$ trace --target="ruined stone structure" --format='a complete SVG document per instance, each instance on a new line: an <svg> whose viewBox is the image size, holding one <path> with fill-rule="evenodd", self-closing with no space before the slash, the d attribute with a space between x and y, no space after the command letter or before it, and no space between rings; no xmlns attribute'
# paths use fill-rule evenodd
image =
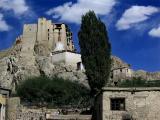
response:
<svg viewBox="0 0 160 120"><path fill-rule="evenodd" d="M99 96L97 102L97 116L99 116L99 119L97 120L159 120L160 118L160 101L159 103L160 95L160 88L112 88L106 87L108 88L103 88L103 90L101 94Z"/></svg>
<svg viewBox="0 0 160 120"><path fill-rule="evenodd" d="M113 69L111 71L111 78L115 80L115 81L121 79L119 80L124 79L130 79L132 76L132 69L131 69L128 67L121 67Z"/></svg>
<svg viewBox="0 0 160 120"><path fill-rule="evenodd" d="M117 84L123 80L130 80L131 79L133 75L133 71L130 67L126 66L121 67L112 69L111 68L110 78L111 80L110 81L112 85L116 86Z"/></svg>
<svg viewBox="0 0 160 120"><path fill-rule="evenodd" d="M126 63L119 58L115 56L111 56L112 63L111 66L110 78L109 83L110 85L115 86L120 82L123 80L127 80L128 78L128 80L132 78L133 76L133 71L130 66L130 65Z"/></svg>

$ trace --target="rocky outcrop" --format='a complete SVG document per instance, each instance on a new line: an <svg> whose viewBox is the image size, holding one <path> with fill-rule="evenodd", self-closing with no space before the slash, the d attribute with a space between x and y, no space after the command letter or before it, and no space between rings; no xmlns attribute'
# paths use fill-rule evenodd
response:
<svg viewBox="0 0 160 120"><path fill-rule="evenodd" d="M31 42L29 43L33 45L27 45L28 47L28 49L24 48L26 47L25 43L22 41L17 44L14 45L14 47L4 53L5 52L1 52L0 55L1 59L0 57L0 84L1 86L6 88L10 88L14 91L16 85L20 82L24 80L29 77L44 75L49 76L49 77L54 76L61 77L68 80L77 81L87 86L88 88L87 78L84 72L85 71L78 71L73 68L70 66L66 66L63 64L58 65L54 65L51 63L51 59L50 56L46 55L47 56L42 56L36 53L34 49L34 45Z"/></svg>
<svg viewBox="0 0 160 120"><path fill-rule="evenodd" d="M124 67L130 67L130 65L126 63L119 58L115 56L111 56L112 64L112 68L110 69L114 69Z"/></svg>

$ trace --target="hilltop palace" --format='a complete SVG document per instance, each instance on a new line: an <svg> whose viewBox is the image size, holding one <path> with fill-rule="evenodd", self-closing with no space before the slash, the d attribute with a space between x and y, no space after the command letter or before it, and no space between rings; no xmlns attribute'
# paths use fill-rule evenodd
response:
<svg viewBox="0 0 160 120"><path fill-rule="evenodd" d="M81 70L83 69L83 66L81 60L81 55L75 52L75 50L72 38L72 33L67 25L63 23L52 23L52 21L50 20L46 20L46 18L39 18L37 24L25 24L23 30L23 35L22 35L16 39L16 44L18 44L23 38L23 42L24 40L26 44L26 47L21 49L26 49L31 47L30 44L27 44L32 39L33 42L33 38L36 44L34 48L33 48L36 54L37 54L40 56L46 56L46 55L51 57L51 60L53 64L59 64L64 63L65 65L69 65L76 69Z"/></svg>
<svg viewBox="0 0 160 120"><path fill-rule="evenodd" d="M16 43L18 44L21 40L22 38L25 43L25 48L21 48L28 52L27 47L29 48L30 46L29 42L34 39L35 42L37 47L35 47L33 48L36 53L36 54L40 55L45 56L47 55L51 57L51 60L53 64L60 64L62 63L66 65L69 65L78 70L84 70L83 63L82 65L81 55L76 52L73 42L72 33L70 30L69 26L63 23L52 23L52 21L45 18L39 18L37 24L25 24L23 30L23 35L22 35L16 39ZM110 78L115 80L118 81L120 77L121 78L123 79L127 78L130 78L132 75L132 71L128 65L120 65L121 63L121 61L113 58L115 58L116 57L112 57L113 60L111 72L111 76Z"/></svg>

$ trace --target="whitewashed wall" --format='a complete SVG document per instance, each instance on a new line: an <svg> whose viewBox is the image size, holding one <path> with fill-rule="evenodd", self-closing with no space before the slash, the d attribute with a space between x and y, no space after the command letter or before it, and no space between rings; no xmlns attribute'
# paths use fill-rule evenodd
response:
<svg viewBox="0 0 160 120"><path fill-rule="evenodd" d="M68 52L60 52L62 53L53 54L51 60L53 64L57 64L64 63L66 65L70 65L75 68L77 68L77 64L78 62L82 62L81 57L81 55L76 53ZM83 66L81 63L81 70L85 68Z"/></svg>

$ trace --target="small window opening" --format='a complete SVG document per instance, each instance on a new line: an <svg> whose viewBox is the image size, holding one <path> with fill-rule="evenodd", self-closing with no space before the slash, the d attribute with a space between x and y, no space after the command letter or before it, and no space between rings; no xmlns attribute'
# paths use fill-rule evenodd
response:
<svg viewBox="0 0 160 120"><path fill-rule="evenodd" d="M78 62L77 65L77 70L81 70L81 62Z"/></svg>
<svg viewBox="0 0 160 120"><path fill-rule="evenodd" d="M111 105L111 110L113 110L124 111L125 109L125 98L112 98L110 99Z"/></svg>

